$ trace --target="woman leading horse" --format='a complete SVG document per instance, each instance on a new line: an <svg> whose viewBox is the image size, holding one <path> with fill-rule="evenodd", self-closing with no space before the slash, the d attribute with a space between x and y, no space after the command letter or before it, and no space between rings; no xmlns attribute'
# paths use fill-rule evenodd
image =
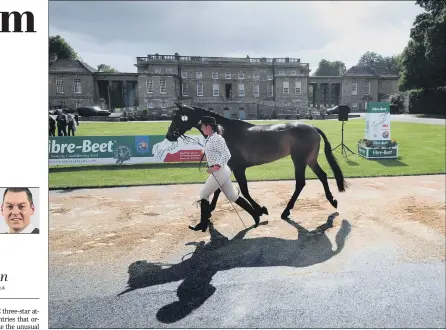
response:
<svg viewBox="0 0 446 330"><path fill-rule="evenodd" d="M326 135L318 128L305 123L299 122L276 123L268 125L255 125L245 121L226 118L211 111L198 107L185 105L175 102L178 107L174 114L166 135L166 139L172 142L176 141L180 138L186 138L184 134L195 127L205 136L199 123L203 116L211 117L219 125L224 129L222 135L231 154L228 164L238 183L242 194L254 209L256 214L260 217L264 214L268 214L267 208L258 204L252 197L248 189L248 182L246 176L246 170L250 167L269 163L290 155L294 165L295 183L294 191L281 216L284 221L288 219L298 197L305 185L305 170L308 165L321 182L324 189L326 198L333 207L337 208L338 203L330 191L327 175L317 162L322 138L324 142L324 153L333 172L339 192L344 192L347 187L342 171L331 149L331 145ZM213 199L210 205L210 213L215 208L220 191L220 189L215 191Z"/></svg>
<svg viewBox="0 0 446 330"><path fill-rule="evenodd" d="M207 116L203 116L199 122L202 132L207 136L205 146L205 152L208 164L208 170L209 176L206 182L200 192L201 219L199 224L194 227L189 226L189 228L196 231L201 230L204 232L207 230L210 220L209 219L211 214L210 207L209 198L216 190L221 189L230 201L234 202L250 214L254 218L256 228L260 219L251 205L242 197L238 197L231 181L231 174L232 172L227 163L231 158L231 154L222 135L222 127L216 124L215 118Z"/></svg>

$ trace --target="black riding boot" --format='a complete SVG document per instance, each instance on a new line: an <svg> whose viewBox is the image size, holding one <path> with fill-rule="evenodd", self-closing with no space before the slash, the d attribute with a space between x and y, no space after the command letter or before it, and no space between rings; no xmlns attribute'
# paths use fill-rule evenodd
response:
<svg viewBox="0 0 446 330"><path fill-rule="evenodd" d="M241 207L250 214L253 218L255 222L255 227L257 227L259 223L260 219L258 215L256 213L254 209L243 197L240 197L234 202Z"/></svg>
<svg viewBox="0 0 446 330"><path fill-rule="evenodd" d="M210 216L210 204L208 200L204 199L203 198L200 202L201 214L201 220L199 224L194 227L190 226L189 227L190 229L195 231L202 230L202 233L206 231L210 222L209 218Z"/></svg>

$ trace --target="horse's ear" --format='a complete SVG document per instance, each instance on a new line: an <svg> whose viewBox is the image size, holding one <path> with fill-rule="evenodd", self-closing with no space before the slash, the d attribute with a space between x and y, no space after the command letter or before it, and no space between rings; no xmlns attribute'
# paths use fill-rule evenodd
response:
<svg viewBox="0 0 446 330"><path fill-rule="evenodd" d="M190 114L190 111L194 111L194 108L190 106L179 103L181 102L175 101L174 100L174 104L181 110L181 112L185 113L184 112L188 113L189 112Z"/></svg>

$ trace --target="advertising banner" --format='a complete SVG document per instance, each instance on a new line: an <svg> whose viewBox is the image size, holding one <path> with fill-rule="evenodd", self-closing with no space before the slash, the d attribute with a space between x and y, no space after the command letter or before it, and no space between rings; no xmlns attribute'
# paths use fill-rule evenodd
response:
<svg viewBox="0 0 446 330"><path fill-rule="evenodd" d="M373 146L377 146L381 145L386 144L390 141L390 102L368 102L366 112L366 122L365 139L373 142Z"/></svg>
<svg viewBox="0 0 446 330"><path fill-rule="evenodd" d="M49 165L73 165L118 164L155 163L172 162L196 162L200 161L204 149L201 145L205 144L205 138L200 135L189 136L190 139L184 139L180 138L175 142L168 141L165 136L157 135L150 136L147 135L143 136L74 136L76 137L64 136L50 137L48 146L49 158Z"/></svg>
<svg viewBox="0 0 446 330"><path fill-rule="evenodd" d="M398 156L398 148L394 147L395 148L370 148L359 146L358 149L358 154L363 157L366 158L371 159L392 158L397 158Z"/></svg>
<svg viewBox="0 0 446 330"><path fill-rule="evenodd" d="M366 120L365 139L358 140L358 155L368 159L398 158L398 146L395 141L391 141L390 126L390 102L367 102L366 107Z"/></svg>

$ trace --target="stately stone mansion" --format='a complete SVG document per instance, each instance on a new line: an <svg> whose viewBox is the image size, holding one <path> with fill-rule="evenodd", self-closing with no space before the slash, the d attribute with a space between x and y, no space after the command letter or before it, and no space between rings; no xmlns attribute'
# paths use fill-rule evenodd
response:
<svg viewBox="0 0 446 330"><path fill-rule="evenodd" d="M353 66L341 76L310 76L309 64L294 58L243 58L166 55L155 54L136 58L137 73L117 73L99 72L87 64L79 60L58 59L54 56L50 57L49 72L49 106L67 107L74 109L83 105L99 105L106 109L137 108L158 115L163 113L170 114L175 101L207 108L227 117L244 119L267 118L286 116L313 109L328 108L338 104L349 104L353 112L364 110L366 101L380 101L387 100L390 94L397 92L397 75L384 69Z"/></svg>

